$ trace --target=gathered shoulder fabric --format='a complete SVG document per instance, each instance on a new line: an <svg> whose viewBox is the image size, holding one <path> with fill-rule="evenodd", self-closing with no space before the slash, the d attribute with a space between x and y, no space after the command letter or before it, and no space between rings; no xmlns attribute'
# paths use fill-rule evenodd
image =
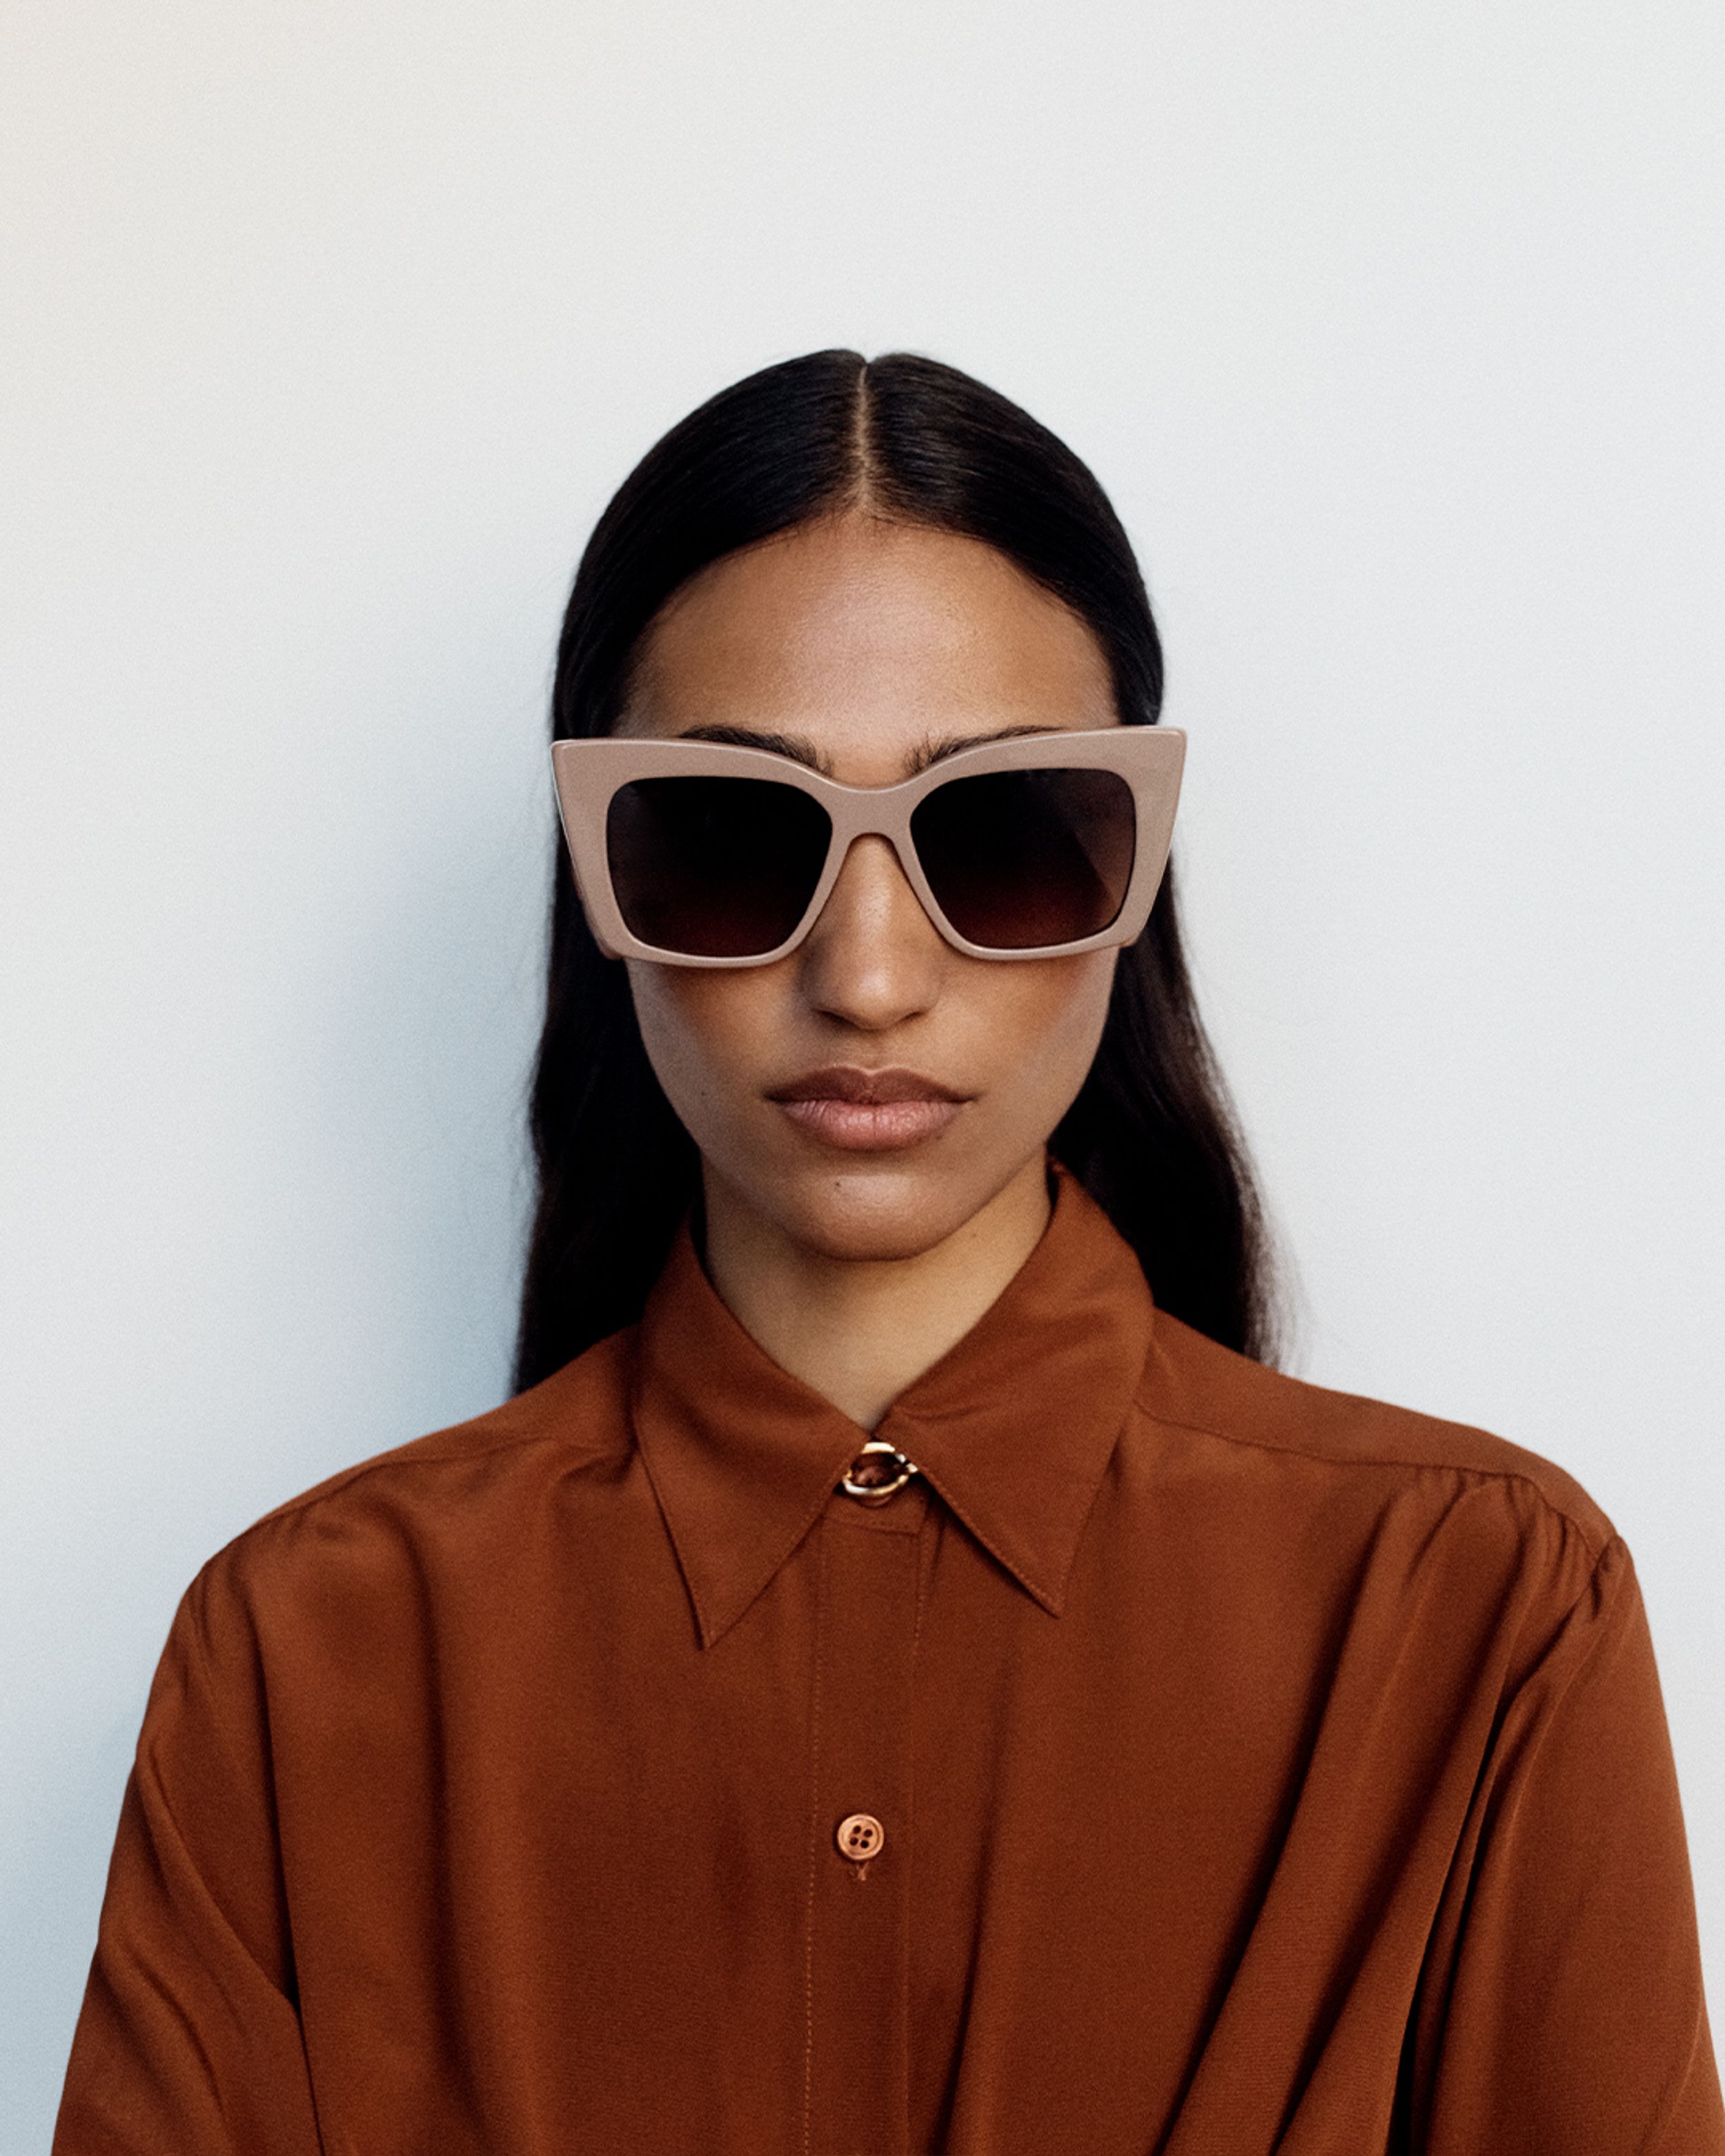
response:
<svg viewBox="0 0 1725 2156"><path fill-rule="evenodd" d="M362 1463L273 1512L210 1560L182 1599L145 1710L53 2148L65 2156L1725 2156L1681 1810L1652 1646L1630 1554L1608 1517L1561 1468L1498 1437L1266 1370L1155 1309L1132 1250L1064 1171L1048 1233L993 1310L897 1403L877 1433L916 1470L885 1503L861 1503L839 1487L867 1435L764 1355L710 1287L685 1229L640 1322L493 1413Z"/></svg>

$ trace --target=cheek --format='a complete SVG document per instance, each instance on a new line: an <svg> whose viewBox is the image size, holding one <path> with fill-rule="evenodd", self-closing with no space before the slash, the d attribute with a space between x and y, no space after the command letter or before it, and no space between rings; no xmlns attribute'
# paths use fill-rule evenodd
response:
<svg viewBox="0 0 1725 2156"><path fill-rule="evenodd" d="M1014 992L1010 1019L1003 1013L1001 1047L1009 1050L1008 1060L1032 1080L1039 1100L1059 1096L1056 1121L1081 1086L1093 1060L1106 1021L1118 953L1111 948L1076 957L999 968L999 971L1023 977L1009 985Z"/></svg>
<svg viewBox="0 0 1725 2156"><path fill-rule="evenodd" d="M773 1035L775 1012L783 993L777 968L702 970L630 960L628 966L637 1020L649 1061L672 1107L699 1143L722 1111L725 1097L746 1084L758 1059L761 1045Z"/></svg>

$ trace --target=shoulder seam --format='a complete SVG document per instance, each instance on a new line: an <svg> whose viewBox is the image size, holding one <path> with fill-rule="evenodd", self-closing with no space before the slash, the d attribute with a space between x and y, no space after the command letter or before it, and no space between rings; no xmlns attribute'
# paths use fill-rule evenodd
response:
<svg viewBox="0 0 1725 2156"><path fill-rule="evenodd" d="M1242 1445L1327 1466L1358 1466L1423 1470L1481 1481L1518 1483L1527 1488L1541 1506L1574 1528L1596 1566L1613 1542L1621 1538L1611 1522L1604 1541L1595 1543L1595 1531L1548 1494L1535 1478L1520 1469L1475 1466L1451 1460L1384 1457L1360 1455L1338 1459L1302 1445L1279 1442L1158 1413L1140 1390L1134 1394L1134 1402L1150 1419L1165 1427L1209 1437L1225 1444Z"/></svg>
<svg viewBox="0 0 1725 2156"><path fill-rule="evenodd" d="M313 1511L372 1476L397 1470L408 1471L465 1458L476 1460L549 1443L564 1444L579 1456L596 1460L608 1455L605 1447L581 1444L562 1431L539 1430L501 1439L495 1442L470 1448L458 1446L434 1450L414 1451L415 1447L429 1443L428 1440L412 1440L379 1456L355 1463L319 1486L273 1507L232 1539L236 1542L271 1524Z"/></svg>

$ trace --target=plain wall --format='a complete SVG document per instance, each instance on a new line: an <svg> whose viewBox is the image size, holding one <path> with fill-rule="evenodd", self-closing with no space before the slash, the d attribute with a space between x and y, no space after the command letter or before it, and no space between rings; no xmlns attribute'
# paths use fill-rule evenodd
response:
<svg viewBox="0 0 1725 2156"><path fill-rule="evenodd" d="M146 1689L177 1598L205 1557L263 1511L331 1471L502 1397L524 1197L519 1107L534 1029L551 824L543 705L560 603L591 521L636 456L692 403L757 364L828 343L926 350L980 373L1063 432L1110 488L1142 552L1191 757L1177 846L1204 1001L1301 1285L1304 1375L1484 1425L1563 1462L1614 1516L1645 1582L1683 1785L1713 1998L1725 2013L1725 1492L1719 1375L1725 1270L1722 331L1725 18L1712 0L1429 0L697 4L697 0L8 1L0 62L7 287L0 923L4 947L3 1540L0 1577L0 2153L45 2147Z"/></svg>

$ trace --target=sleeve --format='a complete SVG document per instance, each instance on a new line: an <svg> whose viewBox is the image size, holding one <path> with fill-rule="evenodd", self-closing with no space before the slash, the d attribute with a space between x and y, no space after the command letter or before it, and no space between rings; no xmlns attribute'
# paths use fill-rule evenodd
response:
<svg viewBox="0 0 1725 2156"><path fill-rule="evenodd" d="M296 1998L272 1794L266 1702L258 1645L244 1606L216 1562L195 1581L179 1607L154 1680L119 1820L92 1966L74 2035L52 2150L56 2156L319 2156L321 2149Z"/></svg>
<svg viewBox="0 0 1725 2156"><path fill-rule="evenodd" d="M1705 2010L1692 1886L1671 1743L1642 1598L1627 1547L1614 1537L1533 1666L1509 1697L1476 1791L1451 1899L1439 1923L1452 1935L1442 1983L1421 2001L1423 2070L1416 2075L1414 2148L1433 2156L1725 2156L1725 2118Z"/></svg>

